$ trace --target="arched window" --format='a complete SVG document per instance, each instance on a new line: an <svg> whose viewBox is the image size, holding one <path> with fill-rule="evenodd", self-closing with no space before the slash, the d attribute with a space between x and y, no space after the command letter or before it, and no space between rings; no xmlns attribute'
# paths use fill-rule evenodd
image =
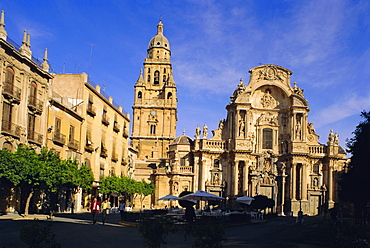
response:
<svg viewBox="0 0 370 248"><path fill-rule="evenodd" d="M12 68L8 67L6 68L5 79L5 84L13 85L14 83L14 72Z"/></svg>
<svg viewBox="0 0 370 248"><path fill-rule="evenodd" d="M164 68L163 72L165 75L166 71L166 68Z"/></svg>
<svg viewBox="0 0 370 248"><path fill-rule="evenodd" d="M220 160L216 159L214 161L214 166L215 168L219 168L220 166Z"/></svg>
<svg viewBox="0 0 370 248"><path fill-rule="evenodd" d="M138 98L142 98L142 92L140 90L138 93Z"/></svg>
<svg viewBox="0 0 370 248"><path fill-rule="evenodd" d="M154 84L159 84L159 78L160 74L159 71L155 71L154 76Z"/></svg>
<svg viewBox="0 0 370 248"><path fill-rule="evenodd" d="M163 78L163 82L166 82L166 75L164 75Z"/></svg>
<svg viewBox="0 0 370 248"><path fill-rule="evenodd" d="M29 104L33 105L34 106L36 105L37 93L37 84L34 82L31 83L30 91L29 100Z"/></svg>
<svg viewBox="0 0 370 248"><path fill-rule="evenodd" d="M147 76L147 81L150 82L150 75Z"/></svg>
<svg viewBox="0 0 370 248"><path fill-rule="evenodd" d="M263 131L263 141L262 148L265 149L272 149L273 139L273 130L270 128L264 128Z"/></svg>
<svg viewBox="0 0 370 248"><path fill-rule="evenodd" d="M170 92L168 92L167 97L167 99L172 99L172 93Z"/></svg>

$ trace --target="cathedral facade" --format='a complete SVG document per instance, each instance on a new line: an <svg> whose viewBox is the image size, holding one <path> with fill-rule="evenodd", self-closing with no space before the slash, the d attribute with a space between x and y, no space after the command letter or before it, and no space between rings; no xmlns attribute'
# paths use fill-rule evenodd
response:
<svg viewBox="0 0 370 248"><path fill-rule="evenodd" d="M183 191L191 191L204 190L226 198L225 206L232 206L236 197L245 195L249 196L264 195L274 200L275 205L272 211L280 214L296 215L299 210L310 215L316 215L333 206L337 199L337 176L342 172L347 160L344 150L339 146L338 135L330 130L327 144L320 144L312 123L308 122L309 107L302 90L296 84L292 85L290 79L292 71L277 65L263 65L250 69L250 81L246 84L241 80L230 97L230 103L226 106L227 112L226 118L219 121L218 129L212 131L210 136L207 126L196 127L194 139L184 135L175 138L177 109L176 88L172 75L172 69L170 61L170 49L168 41L163 35L163 23L159 22L157 36L150 41L147 58L144 63L144 76L142 72L135 86L132 144L138 151L138 167L141 167L141 175L155 182L155 192L149 204L157 205L156 199L168 194L178 195Z"/></svg>

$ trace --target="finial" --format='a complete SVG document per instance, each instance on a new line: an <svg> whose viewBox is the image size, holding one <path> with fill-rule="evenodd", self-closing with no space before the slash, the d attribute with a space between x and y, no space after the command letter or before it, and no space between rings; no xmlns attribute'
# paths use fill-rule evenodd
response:
<svg viewBox="0 0 370 248"><path fill-rule="evenodd" d="M27 42L27 32L25 29L24 32L23 37L22 44L26 44Z"/></svg>
<svg viewBox="0 0 370 248"><path fill-rule="evenodd" d="M4 19L4 12L2 9L1 13L0 22L0 27L4 27L5 26Z"/></svg>
<svg viewBox="0 0 370 248"><path fill-rule="evenodd" d="M183 136L185 136L185 128L182 133Z"/></svg>
<svg viewBox="0 0 370 248"><path fill-rule="evenodd" d="M240 83L243 83L243 79L241 77L240 79Z"/></svg>
<svg viewBox="0 0 370 248"><path fill-rule="evenodd" d="M46 61L48 61L48 50L46 47L44 51L44 56L43 60Z"/></svg>
<svg viewBox="0 0 370 248"><path fill-rule="evenodd" d="M27 35L27 43L28 47L31 47L30 42L30 36L31 36L29 32Z"/></svg>

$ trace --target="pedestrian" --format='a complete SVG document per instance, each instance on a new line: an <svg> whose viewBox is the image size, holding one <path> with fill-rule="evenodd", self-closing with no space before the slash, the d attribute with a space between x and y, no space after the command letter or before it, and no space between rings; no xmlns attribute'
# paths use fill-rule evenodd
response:
<svg viewBox="0 0 370 248"><path fill-rule="evenodd" d="M100 201L99 203L96 197L95 197L93 201L90 204L90 208L92 215L93 222L94 226L96 222L96 216L97 214L100 210Z"/></svg>
<svg viewBox="0 0 370 248"><path fill-rule="evenodd" d="M105 225L106 217L109 212L110 207L110 203L106 198L103 203L101 205L102 221L103 225Z"/></svg>
<svg viewBox="0 0 370 248"><path fill-rule="evenodd" d="M124 200L121 200L119 207L120 214L121 218L121 221L124 221L125 217L124 219L126 203L125 204Z"/></svg>
<svg viewBox="0 0 370 248"><path fill-rule="evenodd" d="M300 226L303 222L303 212L301 209L298 213L297 222Z"/></svg>
<svg viewBox="0 0 370 248"><path fill-rule="evenodd" d="M185 213L185 217L186 221L190 224L193 223L194 219L195 221L196 214L195 216L195 211L193 207L194 206L188 206L187 208L186 206Z"/></svg>

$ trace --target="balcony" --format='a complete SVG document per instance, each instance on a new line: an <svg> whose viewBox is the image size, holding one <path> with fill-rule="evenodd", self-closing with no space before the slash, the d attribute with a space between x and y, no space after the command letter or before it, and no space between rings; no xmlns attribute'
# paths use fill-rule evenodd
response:
<svg viewBox="0 0 370 248"><path fill-rule="evenodd" d="M68 147L73 149L78 150L79 148L79 141L72 139L70 141L69 139L68 146Z"/></svg>
<svg viewBox="0 0 370 248"><path fill-rule="evenodd" d="M118 154L114 151L112 152L112 156L111 160L115 162L119 161L118 160Z"/></svg>
<svg viewBox="0 0 370 248"><path fill-rule="evenodd" d="M27 139L29 143L31 143L41 146L43 142L43 135L36 132L34 132L30 131L29 133L28 131Z"/></svg>
<svg viewBox="0 0 370 248"><path fill-rule="evenodd" d="M11 121L2 120L2 133L4 133L12 136L18 138L20 138L21 134L21 128L20 126L10 122Z"/></svg>
<svg viewBox="0 0 370 248"><path fill-rule="evenodd" d="M54 132L53 138L53 142L56 143L60 145L64 145L66 142L66 135L62 134L59 132Z"/></svg>
<svg viewBox="0 0 370 248"><path fill-rule="evenodd" d="M108 156L108 152L107 149L102 147L101 150L100 156L104 158L106 158Z"/></svg>
<svg viewBox="0 0 370 248"><path fill-rule="evenodd" d="M113 131L118 133L120 130L120 126L115 120L113 127Z"/></svg>
<svg viewBox="0 0 370 248"><path fill-rule="evenodd" d="M107 126L109 125L109 117L108 116L103 114L102 117L102 123Z"/></svg>
<svg viewBox="0 0 370 248"><path fill-rule="evenodd" d="M125 128L123 131L123 137L128 138L128 132Z"/></svg>
<svg viewBox="0 0 370 248"><path fill-rule="evenodd" d="M33 112L37 114L41 114L43 110L43 101L40 100L33 96L29 96L28 104L28 108Z"/></svg>
<svg viewBox="0 0 370 248"><path fill-rule="evenodd" d="M85 147L85 151L91 153L94 151L94 146L93 148L92 144L86 144Z"/></svg>
<svg viewBox="0 0 370 248"><path fill-rule="evenodd" d="M3 93L4 97L8 99L10 102L15 103L20 103L21 97L21 92L20 88L17 87L12 84L13 83L8 82L4 82L3 89Z"/></svg>
<svg viewBox="0 0 370 248"><path fill-rule="evenodd" d="M96 107L95 107L91 105L90 104L87 108L87 113L93 117L96 116Z"/></svg>

